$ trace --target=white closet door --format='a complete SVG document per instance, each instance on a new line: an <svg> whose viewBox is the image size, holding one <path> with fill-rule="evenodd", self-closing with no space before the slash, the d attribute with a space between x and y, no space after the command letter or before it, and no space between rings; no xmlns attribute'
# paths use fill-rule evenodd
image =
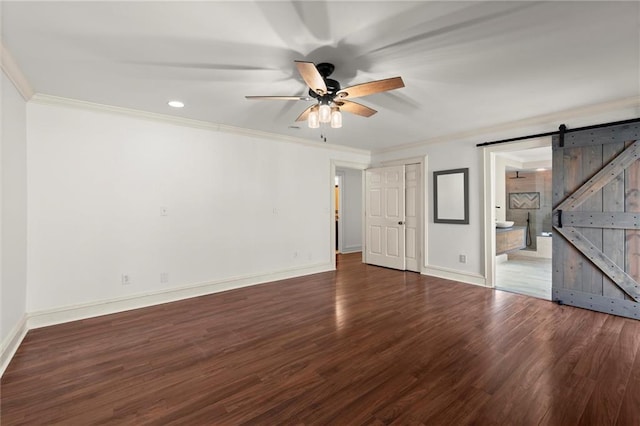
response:
<svg viewBox="0 0 640 426"><path fill-rule="evenodd" d="M367 263L396 269L405 270L406 266L405 251L405 166L400 166L366 169L365 221L366 237L365 236L366 250L365 258Z"/></svg>
<svg viewBox="0 0 640 426"><path fill-rule="evenodd" d="M419 263L420 254L419 249L419 211L421 199L419 191L420 173L420 164L410 164L406 166L405 177L405 192L406 196L405 203L405 209L406 223L405 227L406 249L405 255L406 259L406 270L420 272Z"/></svg>

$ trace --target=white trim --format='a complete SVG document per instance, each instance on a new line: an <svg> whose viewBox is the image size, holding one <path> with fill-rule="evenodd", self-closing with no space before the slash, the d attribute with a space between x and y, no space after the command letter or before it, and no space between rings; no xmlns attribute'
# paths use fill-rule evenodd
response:
<svg viewBox="0 0 640 426"><path fill-rule="evenodd" d="M432 266L426 266L421 274L451 280L481 286L486 286L484 277L479 274L445 268Z"/></svg>
<svg viewBox="0 0 640 426"><path fill-rule="evenodd" d="M550 125L563 122L573 118L580 118L610 112L618 111L623 109L640 108L640 95L586 106L574 108L552 113L540 115L524 119L481 128L473 129L466 131L443 135L425 140L379 149L371 152L375 155L415 148L421 148L436 143L457 141L469 138L479 139L481 135L489 135L512 130L517 130L529 126Z"/></svg>
<svg viewBox="0 0 640 426"><path fill-rule="evenodd" d="M342 253L344 254L361 252L362 250L362 246L358 245L354 245L356 246L351 246L343 248L341 252Z"/></svg>
<svg viewBox="0 0 640 426"><path fill-rule="evenodd" d="M298 144L314 148L353 153L363 155L370 155L370 151L345 146L326 143L320 143L306 139L249 129L186 118L116 106L107 105L74 99L36 93L31 100L36 103L50 105L58 105L75 108L118 114L127 116L183 126L260 138Z"/></svg>
<svg viewBox="0 0 640 426"><path fill-rule="evenodd" d="M8 79L12 82L25 101L29 101L34 95L34 91L26 77L22 72L16 62L13 56L0 40L0 67L4 72Z"/></svg>
<svg viewBox="0 0 640 426"><path fill-rule="evenodd" d="M27 325L27 317L26 313L5 338L2 342L0 349L0 376L1 378L23 340L28 330Z"/></svg>
<svg viewBox="0 0 640 426"><path fill-rule="evenodd" d="M336 170L335 178L338 178L339 183L338 185L339 195L338 200L339 202L337 208L333 211L336 212L337 210L338 218L338 230L336 238L337 240L337 249L339 253L344 253L344 235L343 231L344 223L343 211L344 205L344 192L345 172ZM334 192L335 194L335 187Z"/></svg>
<svg viewBox="0 0 640 426"><path fill-rule="evenodd" d="M372 166L369 164L356 162L339 160L332 160L334 163L336 167L342 168L353 169L363 171Z"/></svg>
<svg viewBox="0 0 640 426"><path fill-rule="evenodd" d="M484 244L485 248L484 253L485 275L486 285L489 287L495 287L495 275L496 261L495 257L496 249L496 241L494 224L496 220L496 215L495 208L496 204L495 189L494 189L496 177L495 172L496 163L495 154L492 149L485 148L483 155L484 169L483 182L484 186L483 191L483 196L485 201L484 208Z"/></svg>
<svg viewBox="0 0 640 426"><path fill-rule="evenodd" d="M517 151L542 147L549 147L551 144L551 137L542 137L496 145L490 145L483 148L483 157L484 173L483 180L484 186L483 193L485 202L484 205L484 242L485 249L484 258L486 287L495 287L496 255L495 229L494 225L496 218L495 208L496 204L495 193L495 185L496 177L495 172L496 162L495 158L497 153L502 152Z"/></svg>
<svg viewBox="0 0 640 426"><path fill-rule="evenodd" d="M331 211L329 215L330 223L330 230L329 234L330 240L329 255L333 269L336 270L336 259L335 248L336 244L335 221L335 185L336 167L354 169L362 171L362 186L363 184L362 199L361 201L363 216L365 211L365 199L364 188L366 177L364 171L371 166L370 164L332 159L330 161L330 191L330 207ZM365 263L365 245L364 241L365 237L364 222L363 219L362 232L362 262Z"/></svg>
<svg viewBox="0 0 640 426"><path fill-rule="evenodd" d="M401 159L389 160L382 161L380 164L382 167L406 165L423 163L425 160L425 156L416 156L418 157L413 157Z"/></svg>
<svg viewBox="0 0 640 426"><path fill-rule="evenodd" d="M161 291L145 293L122 298L101 301L35 312L28 314L27 325L28 329L32 329L131 310L187 299L191 298L290 278L303 276L332 270L330 263L321 263L298 268L287 269L270 273L242 276L207 282Z"/></svg>

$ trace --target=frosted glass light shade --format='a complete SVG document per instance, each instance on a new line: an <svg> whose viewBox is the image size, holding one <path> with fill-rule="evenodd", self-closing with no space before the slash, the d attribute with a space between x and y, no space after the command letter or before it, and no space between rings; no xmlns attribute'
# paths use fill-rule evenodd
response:
<svg viewBox="0 0 640 426"><path fill-rule="evenodd" d="M341 113L338 107L334 107L332 108L331 117L331 127L334 128L341 128L342 126L342 118Z"/></svg>
<svg viewBox="0 0 640 426"><path fill-rule="evenodd" d="M321 104L319 108L319 118L321 123L329 123L331 119L331 108L329 105L325 104Z"/></svg>
<svg viewBox="0 0 640 426"><path fill-rule="evenodd" d="M318 107L316 106L317 107L313 107L309 113L308 118L308 127L311 128L318 128L320 124Z"/></svg>

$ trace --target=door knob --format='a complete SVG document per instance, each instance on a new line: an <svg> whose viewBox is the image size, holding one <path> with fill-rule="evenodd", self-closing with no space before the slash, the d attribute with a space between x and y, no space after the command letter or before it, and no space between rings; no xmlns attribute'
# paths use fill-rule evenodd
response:
<svg viewBox="0 0 640 426"><path fill-rule="evenodd" d="M398 225L402 225L406 223L404 221L400 221L399 220Z"/></svg>

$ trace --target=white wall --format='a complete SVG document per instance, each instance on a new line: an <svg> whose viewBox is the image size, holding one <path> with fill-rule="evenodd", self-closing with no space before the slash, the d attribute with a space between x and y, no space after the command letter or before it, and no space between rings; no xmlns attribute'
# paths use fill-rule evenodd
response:
<svg viewBox="0 0 640 426"><path fill-rule="evenodd" d="M557 129L560 124L565 123L572 128L635 118L640 114L640 108L624 106L610 108L588 107L560 112L556 114L523 121L520 126L514 123L493 129L480 129L475 136L472 132L461 133L456 141L448 137L436 138L432 141L412 144L399 149L376 152L372 153L372 164L377 165L388 161L428 156L428 162L425 170L427 182L426 192L428 209L426 213L425 233L427 252L425 258L425 273L483 285L486 279L484 255L485 251L484 176L484 149L475 145L483 142L552 131ZM470 220L468 225L460 225L433 223L433 182L432 177L434 171L469 167L469 185ZM459 254L466 254L468 263L459 263Z"/></svg>
<svg viewBox="0 0 640 426"><path fill-rule="evenodd" d="M522 169L523 165L521 162L502 156L498 153L495 157L495 188L494 186L495 205L501 207L495 211L497 221L502 221L506 220L506 213L508 209L508 204L506 186L507 185L506 172L507 167L513 167L518 169Z"/></svg>
<svg viewBox="0 0 640 426"><path fill-rule="evenodd" d="M30 101L27 109L29 198L28 281L27 311L32 312L119 298L221 280L319 265L330 268L330 194L333 178L330 174L330 159L369 163L369 155L313 147L287 142L166 123L107 112ZM130 274L131 285L121 285L121 274ZM160 273L168 273L169 283L160 283ZM166 207L169 215L161 216L161 207Z"/></svg>
<svg viewBox="0 0 640 426"><path fill-rule="evenodd" d="M507 201L506 200L506 165L507 159L499 155L496 155L495 160L495 185L494 189L495 199L495 213L497 222L506 220Z"/></svg>
<svg viewBox="0 0 640 426"><path fill-rule="evenodd" d="M425 261L426 273L430 273L429 267L447 271L455 271L477 279L484 273L483 224L482 205L483 207L482 150L477 148L465 141L456 142L436 143L398 151L381 154L374 154L372 161L376 164L385 161L407 158L412 158L428 156L428 164L425 165L427 181L426 194L427 200L426 225L426 252ZM469 204L470 218L468 225L433 223L433 172L459 168L469 168ZM459 254L467 255L467 263L459 263ZM464 277L454 277L460 280Z"/></svg>
<svg viewBox="0 0 640 426"><path fill-rule="evenodd" d="M354 252L358 252L362 250L362 222L363 218L362 201L362 178L363 172L359 170L344 168L337 168L336 170L343 173L342 186L340 189L342 196L342 204L340 207L340 214L342 221L342 232L339 237L342 241L342 251L345 253Z"/></svg>
<svg viewBox="0 0 640 426"><path fill-rule="evenodd" d="M27 197L26 122L26 105L24 100L4 73L1 73L1 146L0 153L1 171L0 176L1 205L0 214L1 230L0 305L1 309L0 320L0 342L7 345L12 333L24 317L26 305L26 287L27 283L26 252L27 231L26 224L27 207L26 202Z"/></svg>

